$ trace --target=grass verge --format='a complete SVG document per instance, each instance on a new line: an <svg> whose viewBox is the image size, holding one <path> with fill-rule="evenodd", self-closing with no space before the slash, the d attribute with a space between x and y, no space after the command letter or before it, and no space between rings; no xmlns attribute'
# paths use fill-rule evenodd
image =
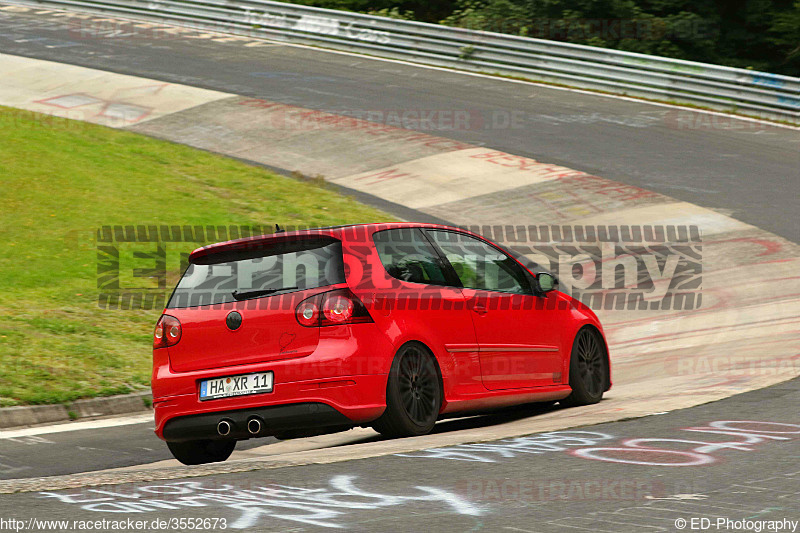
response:
<svg viewBox="0 0 800 533"><path fill-rule="evenodd" d="M223 157L128 132L8 108L0 107L0 323L0 406L69 402L74 399L131 392L149 387L151 356L151 332L160 311L100 309L97 302L98 290L96 231L102 225L282 225L317 226L390 220L394 217L313 183L294 180ZM133 244L120 254L121 283L143 284L131 274L134 268L147 266L132 255L154 249L154 245ZM175 282L180 256L205 243L167 243L171 286Z"/></svg>

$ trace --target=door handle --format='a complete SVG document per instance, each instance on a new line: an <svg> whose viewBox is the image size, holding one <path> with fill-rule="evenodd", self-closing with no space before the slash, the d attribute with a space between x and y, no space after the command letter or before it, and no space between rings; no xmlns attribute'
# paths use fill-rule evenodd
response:
<svg viewBox="0 0 800 533"><path fill-rule="evenodd" d="M478 314L483 315L487 313L487 309L483 305L477 304L471 307L472 311L473 311Z"/></svg>

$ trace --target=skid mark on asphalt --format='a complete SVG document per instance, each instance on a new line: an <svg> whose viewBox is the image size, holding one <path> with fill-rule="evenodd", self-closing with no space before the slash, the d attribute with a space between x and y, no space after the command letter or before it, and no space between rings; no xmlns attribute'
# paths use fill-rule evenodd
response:
<svg viewBox="0 0 800 533"><path fill-rule="evenodd" d="M13 475L15 476L20 473L24 473L26 470L30 470L32 468L30 466L22 465L17 464L11 460L10 460L4 455L0 455L0 474L9 476Z"/></svg>

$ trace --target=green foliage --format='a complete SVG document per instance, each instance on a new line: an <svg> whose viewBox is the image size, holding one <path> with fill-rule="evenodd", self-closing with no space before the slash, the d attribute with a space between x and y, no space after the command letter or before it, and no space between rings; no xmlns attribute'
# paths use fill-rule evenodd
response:
<svg viewBox="0 0 800 533"><path fill-rule="evenodd" d="M787 72L793 75L800 75L800 39L800 0L796 0L792 9L778 13L774 16L773 21L768 30L767 42L778 51L779 68L775 69L776 72Z"/></svg>
<svg viewBox="0 0 800 533"><path fill-rule="evenodd" d="M470 45L466 46L460 48L459 53L459 59L466 61L472 58L475 52L475 47Z"/></svg>
<svg viewBox="0 0 800 533"><path fill-rule="evenodd" d="M415 16L414 12L406 10L407 11L402 11L397 7L390 8L385 8L374 10L367 11L368 14L376 16L381 16L394 19L405 20L415 20Z"/></svg>
<svg viewBox="0 0 800 533"><path fill-rule="evenodd" d="M411 17L420 21L435 23L450 14L455 7L455 0L438 0L434 2L427 0L406 0L402 1L390 0L301 0L294 3L332 9L365 13L372 13L393 18L402 18Z"/></svg>
<svg viewBox="0 0 800 533"><path fill-rule="evenodd" d="M655 55L748 68L796 76L800 75L800 0L454 0L424 3L419 1L385 0L370 3L363 0L301 0L297 3L406 18L412 14L420 21L441 23L446 25L610 48Z"/></svg>

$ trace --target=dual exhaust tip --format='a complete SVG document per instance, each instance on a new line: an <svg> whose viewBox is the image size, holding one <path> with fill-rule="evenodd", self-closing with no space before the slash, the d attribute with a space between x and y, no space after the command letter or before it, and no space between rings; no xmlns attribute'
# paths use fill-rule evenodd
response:
<svg viewBox="0 0 800 533"><path fill-rule="evenodd" d="M257 435L263 430L263 421L257 415L252 417L247 420L247 430L252 435ZM233 429L234 425L232 421L227 419L221 419L217 425L217 431L218 435L224 437L229 435Z"/></svg>
<svg viewBox="0 0 800 533"><path fill-rule="evenodd" d="M233 428L233 425L231 421L224 419L220 420L217 426L217 433L221 436L225 436L229 435Z"/></svg>
<svg viewBox="0 0 800 533"><path fill-rule="evenodd" d="M262 420L258 417L252 417L247 421L247 426L248 432L252 435L256 435L260 433L263 427Z"/></svg>

